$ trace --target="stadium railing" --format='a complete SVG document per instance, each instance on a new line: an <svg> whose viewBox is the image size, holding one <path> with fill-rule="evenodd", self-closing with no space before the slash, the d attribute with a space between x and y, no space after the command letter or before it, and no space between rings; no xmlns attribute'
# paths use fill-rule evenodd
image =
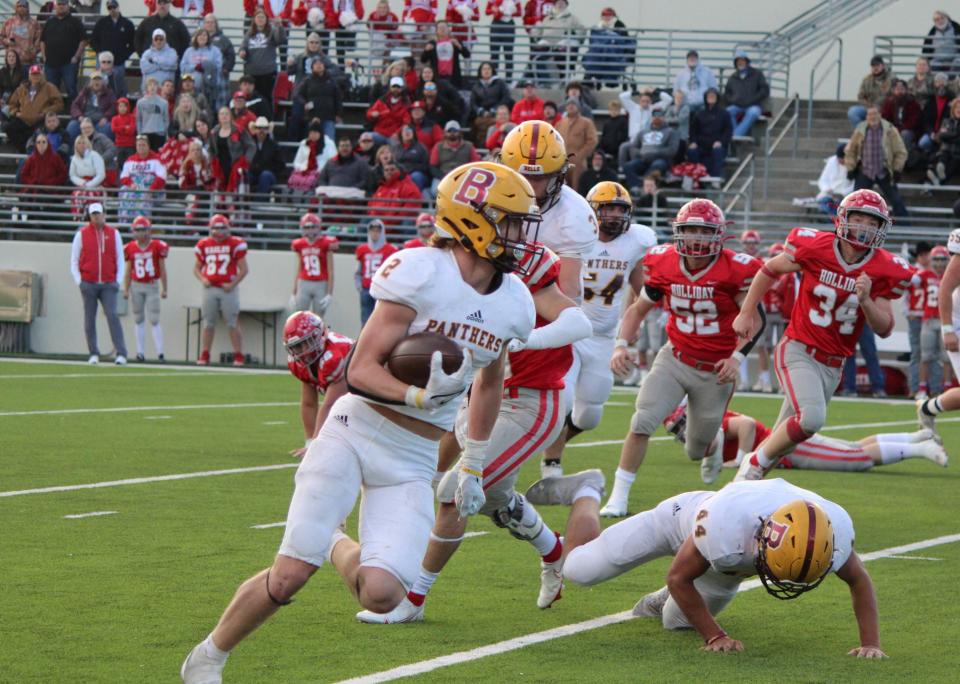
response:
<svg viewBox="0 0 960 684"><path fill-rule="evenodd" d="M878 35L874 37L873 50L874 54L883 56L892 72L902 78L909 78L914 74L916 60L923 55L924 40L928 37L924 35ZM955 61L952 68L944 71L951 77L960 76L960 63Z"/></svg>
<svg viewBox="0 0 960 684"><path fill-rule="evenodd" d="M763 131L763 197L765 201L768 197L769 171L771 160L771 155L775 152L786 135L791 132L793 133L792 157L796 159L799 137L800 100L798 94L783 103L781 107L768 122Z"/></svg>
<svg viewBox="0 0 960 684"><path fill-rule="evenodd" d="M814 94L819 87L830 75L836 68L836 100L840 100L842 76L843 42L842 38L837 37L826 46L810 70L807 106L806 137L811 136L813 122L814 100ZM815 80L817 70L825 58L833 52L836 47L836 56L828 63L827 67L821 74L819 78Z"/></svg>

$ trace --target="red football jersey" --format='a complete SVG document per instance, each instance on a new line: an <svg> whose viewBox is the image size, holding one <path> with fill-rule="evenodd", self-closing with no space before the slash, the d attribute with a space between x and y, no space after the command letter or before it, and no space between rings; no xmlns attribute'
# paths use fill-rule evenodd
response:
<svg viewBox="0 0 960 684"><path fill-rule="evenodd" d="M523 350L509 354L510 372L504 383L504 387L521 387L531 389L562 389L564 385L564 378L573 361L572 344L557 348L534 350ZM534 257L539 259L536 267L526 268L531 272L522 278L532 295L558 280L560 273L560 260L554 253L543 245L539 245L543 251L537 256L526 255L521 263L526 267ZM535 328L546 326L549 322L537 315L535 324Z"/></svg>
<svg viewBox="0 0 960 684"><path fill-rule="evenodd" d="M153 239L145 248L141 248L135 239L124 246L124 257L129 264L132 281L142 283L152 283L160 277L160 262L168 256L169 246L161 240Z"/></svg>
<svg viewBox="0 0 960 684"><path fill-rule="evenodd" d="M357 259L360 263L361 283L362 288L369 289L371 285L373 276L379 268L382 263L390 256L399 250L393 245L386 243L378 250L374 250L366 243L357 246L355 254Z"/></svg>
<svg viewBox="0 0 960 684"><path fill-rule="evenodd" d="M907 313L909 317L922 317L925 305L927 291L925 286L922 281L922 274L929 269L923 269L918 266L915 271L914 278L911 283L909 294L908 310Z"/></svg>
<svg viewBox="0 0 960 684"><path fill-rule="evenodd" d="M794 228L788 236L784 254L801 266L800 290L785 335L830 355L847 357L853 354L865 320L855 292L855 281L862 272L872 278L871 297L895 299L906 293L911 285L912 269L905 260L882 249L869 251L858 264L847 264L840 255L838 241L834 233L804 228Z"/></svg>
<svg viewBox="0 0 960 684"><path fill-rule="evenodd" d="M760 261L752 256L723 249L711 265L693 274L687 271L683 260L671 243L653 247L644 257L645 285L662 292L666 310L670 313L666 329L668 338L675 349L695 359L706 362L716 362L729 357L737 346L738 339L732 328L733 321L740 311L736 298L748 290L753 278L762 265Z"/></svg>
<svg viewBox="0 0 960 684"><path fill-rule="evenodd" d="M728 438L725 438L723 448L723 462L735 461L738 450L743 448L736 439L736 434ZM743 451L750 452L756 450L759 446L769 435L771 430L758 420L753 419L754 423L755 435L752 445ZM726 436L728 433L730 419L743 416L742 414L732 411L727 411L722 420L722 430Z"/></svg>
<svg viewBox="0 0 960 684"><path fill-rule="evenodd" d="M346 360L354 341L350 338L328 330L325 336L326 341L323 355L313 364L309 366L288 357L288 368L295 377L322 392L326 392L328 387L343 378L346 368Z"/></svg>
<svg viewBox="0 0 960 684"><path fill-rule="evenodd" d="M940 278L932 269L923 269L918 274L919 285L916 286L921 289L923 293L922 320L939 319L939 300Z"/></svg>
<svg viewBox="0 0 960 684"><path fill-rule="evenodd" d="M246 256L248 247L244 239L231 235L222 241L218 241L211 237L207 237L200 240L195 247L196 260L201 264L201 272L210 282L212 286L218 287L231 282L236 279L238 262Z"/></svg>
<svg viewBox="0 0 960 684"><path fill-rule="evenodd" d="M428 244L422 241L418 238L412 238L404 243L401 249L419 248L428 246Z"/></svg>
<svg viewBox="0 0 960 684"><path fill-rule="evenodd" d="M339 243L335 237L325 236L319 236L314 242L310 242L305 236L292 240L291 249L299 254L300 262L299 279L309 281L327 281L329 277L326 258L329 251L335 251Z"/></svg>

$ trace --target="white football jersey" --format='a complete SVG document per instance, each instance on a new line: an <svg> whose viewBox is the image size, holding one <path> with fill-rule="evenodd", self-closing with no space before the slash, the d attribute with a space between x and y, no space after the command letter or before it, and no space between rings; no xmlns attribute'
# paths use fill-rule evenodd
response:
<svg viewBox="0 0 960 684"><path fill-rule="evenodd" d="M567 185L563 185L557 203L542 214L542 221L540 225L537 240L547 246L560 257L584 258L598 240L598 226L593 210L584 198Z"/></svg>
<svg viewBox="0 0 960 684"><path fill-rule="evenodd" d="M629 285L629 277L636 265L650 248L657 244L656 232L645 226L633 223L625 232L607 243L598 239L584 259L583 278L584 291L582 308L592 324L594 336L611 337L615 334L620 314L623 295Z"/></svg>
<svg viewBox="0 0 960 684"><path fill-rule="evenodd" d="M846 563L853 549L854 529L850 516L842 507L810 491L795 486L779 478L770 480L735 482L727 485L700 505L691 530L697 549L717 572L747 576L756 574L754 563L757 549L756 536L761 519L765 519L780 507L798 499L808 500L820 505L832 523L834 535L834 551L831 571L836 572Z"/></svg>
<svg viewBox="0 0 960 684"><path fill-rule="evenodd" d="M947 247L952 257L960 254L960 228L952 230L948 237ZM952 292L953 310L953 325L960 330L960 286Z"/></svg>
<svg viewBox="0 0 960 684"><path fill-rule="evenodd" d="M505 275L499 287L491 293L481 294L464 281L455 258L451 251L427 247L418 249L403 250L387 259L373 276L370 292L375 299L396 302L416 310L416 316L409 329L410 334L426 331L438 332L454 340L463 348L473 352L473 368L484 368L498 358L507 342L514 337L525 341L534 327L535 313L533 300L525 284L514 274ZM390 405L397 412L428 422L448 431L452 429L460 400L456 398L441 407L431 411L400 405ZM473 375L465 383L468 388Z"/></svg>

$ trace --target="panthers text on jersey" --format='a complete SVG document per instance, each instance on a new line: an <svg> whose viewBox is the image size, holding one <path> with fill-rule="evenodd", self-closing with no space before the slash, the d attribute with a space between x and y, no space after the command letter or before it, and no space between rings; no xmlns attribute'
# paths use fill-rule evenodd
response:
<svg viewBox="0 0 960 684"><path fill-rule="evenodd" d="M163 240L153 239L142 249L135 239L124 246L124 259L130 263L130 272L132 281L142 283L152 283L160 277L160 262L168 256L169 246Z"/></svg>
<svg viewBox="0 0 960 684"><path fill-rule="evenodd" d="M593 210L583 197L567 185L563 185L558 202L543 213L536 241L545 245L558 256L584 259L598 239L598 226Z"/></svg>
<svg viewBox="0 0 960 684"><path fill-rule="evenodd" d="M238 262L245 257L248 249L245 240L239 237L231 235L220 242L212 237L207 237L200 240L195 247L196 260L201 264L201 273L215 288L234 281L237 275Z"/></svg>
<svg viewBox="0 0 960 684"><path fill-rule="evenodd" d="M515 338L526 340L534 327L535 311L533 300L526 286L515 274L504 274L496 289L486 294L480 293L464 281L455 257L450 250L428 247L402 251L389 257L373 276L370 292L375 299L398 303L413 309L416 315L409 329L409 334L425 331L436 332L447 336L472 353L474 369L483 368L496 360L509 340ZM456 398L440 408L430 411L402 405L390 405L393 410L451 431L460 402Z"/></svg>
<svg viewBox="0 0 960 684"><path fill-rule="evenodd" d="M746 254L723 249L710 265L693 274L688 271L684 260L671 243L653 247L644 257L645 285L662 293L666 309L670 314L666 328L668 339L677 351L694 359L705 362L716 362L730 357L736 347L738 338L732 327L733 321L739 312L738 297L746 293L761 264L759 260Z"/></svg>
<svg viewBox="0 0 960 684"><path fill-rule="evenodd" d="M303 236L292 241L290 248L298 254L300 263L298 279L308 281L326 281L329 277L326 258L329 251L335 251L339 243L335 237L327 236L318 236L313 242Z"/></svg>
<svg viewBox="0 0 960 684"><path fill-rule="evenodd" d="M785 247L786 256L801 266L802 275L799 293L785 335L829 355L846 358L853 354L865 320L855 290L855 282L860 274L865 273L871 278L871 298L897 299L909 290L913 274L911 266L902 258L881 249L870 250L857 264L848 264L842 257L839 250L839 240L834 233L804 228L794 228L788 236Z"/></svg>
<svg viewBox="0 0 960 684"><path fill-rule="evenodd" d="M288 369L296 378L322 392L326 392L329 386L343 378L346 367L346 362L349 352L355 342L350 338L328 330L325 336L325 342L324 353L314 363L309 366L288 356Z"/></svg>
<svg viewBox="0 0 960 684"><path fill-rule="evenodd" d="M701 504L695 518L693 534L694 544L713 569L722 573L738 576L750 576L756 574L755 563L758 525L780 507L798 499L810 501L819 505L830 520L834 534L834 546L832 572L838 571L847 561L853 549L854 529L850 516L841 506L820 496L814 492L797 487L781 479L735 482L727 485Z"/></svg>
<svg viewBox="0 0 960 684"><path fill-rule="evenodd" d="M656 234L650 228L634 223L624 232L608 242L597 240L593 247L584 257L583 279L584 289L582 309L592 324L594 336L612 337L615 333L619 319L623 294L629 286L629 277L637 263L641 260L648 250L656 245Z"/></svg>

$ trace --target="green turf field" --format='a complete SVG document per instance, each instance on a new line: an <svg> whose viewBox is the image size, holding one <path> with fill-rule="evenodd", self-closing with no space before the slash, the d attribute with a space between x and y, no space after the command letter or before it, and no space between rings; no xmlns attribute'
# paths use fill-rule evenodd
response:
<svg viewBox="0 0 960 684"><path fill-rule="evenodd" d="M251 528L284 520L295 473L287 450L302 445L297 380L281 374L222 373L129 367L0 363L0 682L175 682L185 653L209 632L239 582L272 562L283 528ZM420 676L427 681L528 682L956 682L960 665L956 604L960 543L953 542L867 563L878 592L885 661L857 661L844 654L859 642L845 584L834 579L796 601L780 602L755 589L742 595L720 616L719 623L747 649L739 655L701 654L695 634L665 633L654 620L631 620L438 669ZM568 586L561 601L545 612L536 608L539 568L535 551L479 518L470 529L488 534L468 539L429 595L424 624L381 627L360 625L352 619L358 609L334 571L324 567L289 607L235 651L224 674L227 682L324 682L350 679L628 610L640 596L663 585L666 559L589 590ZM853 516L861 554L960 532L957 472L919 459L857 475L789 471L787 478L844 505ZM633 489L630 510L641 511L678 492L702 488L698 470L672 441L654 442ZM880 431L913 431L914 406L903 402L836 402L830 406L830 425L890 423L885 427L843 429L829 435L853 438ZM579 443L622 439L631 410L632 394L616 392L599 430L579 437ZM599 466L612 479L620 447L612 444L569 449L565 458L567 471ZM103 487L11 495L24 490L274 465L290 467ZM772 423L780 402L741 395L732 406ZM960 422L941 421L941 434L960 465ZM562 529L566 509L542 507L547 522ZM531 461L520 476L523 488L539 476ZM110 515L71 519L63 516L112 511ZM717 488L733 477L725 469Z"/></svg>

